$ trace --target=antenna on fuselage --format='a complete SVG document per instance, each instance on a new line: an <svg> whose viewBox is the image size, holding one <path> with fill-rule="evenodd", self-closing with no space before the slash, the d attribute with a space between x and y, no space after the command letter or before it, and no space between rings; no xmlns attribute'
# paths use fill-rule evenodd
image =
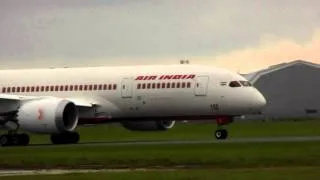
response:
<svg viewBox="0 0 320 180"><path fill-rule="evenodd" d="M189 60L187 59L185 60L180 60L180 64L189 64Z"/></svg>

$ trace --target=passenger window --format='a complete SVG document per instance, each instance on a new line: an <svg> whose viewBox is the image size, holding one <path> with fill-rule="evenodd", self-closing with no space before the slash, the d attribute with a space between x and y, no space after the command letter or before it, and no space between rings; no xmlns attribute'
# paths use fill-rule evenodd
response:
<svg viewBox="0 0 320 180"><path fill-rule="evenodd" d="M147 89L150 89L151 85L149 82L147 85Z"/></svg>
<svg viewBox="0 0 320 180"><path fill-rule="evenodd" d="M108 90L112 90L112 85L110 83L108 86Z"/></svg>
<svg viewBox="0 0 320 180"><path fill-rule="evenodd" d="M97 85L96 84L93 86L93 90L97 90Z"/></svg>
<svg viewBox="0 0 320 180"><path fill-rule="evenodd" d="M65 85L65 91L68 91L68 85Z"/></svg>
<svg viewBox="0 0 320 180"><path fill-rule="evenodd" d="M191 83L189 81L187 84L187 88L191 88Z"/></svg>
<svg viewBox="0 0 320 180"><path fill-rule="evenodd" d="M26 92L29 92L30 91L30 87L28 85L26 88Z"/></svg>
<svg viewBox="0 0 320 180"><path fill-rule="evenodd" d="M25 87L21 87L21 92L24 92L25 91Z"/></svg>
<svg viewBox="0 0 320 180"><path fill-rule="evenodd" d="M17 87L17 92L20 92L20 87Z"/></svg>
<svg viewBox="0 0 320 180"><path fill-rule="evenodd" d="M102 90L102 86L101 83L98 87L99 90Z"/></svg>
<svg viewBox="0 0 320 180"><path fill-rule="evenodd" d="M79 90L82 91L83 87L83 85L79 85Z"/></svg>
<svg viewBox="0 0 320 180"><path fill-rule="evenodd" d="M167 84L167 88L170 88L170 83L168 82Z"/></svg>
<svg viewBox="0 0 320 180"><path fill-rule="evenodd" d="M157 83L157 89L160 89L161 85L160 83Z"/></svg>
<svg viewBox="0 0 320 180"><path fill-rule="evenodd" d="M70 85L69 87L70 91L73 91L73 85Z"/></svg>
<svg viewBox="0 0 320 180"><path fill-rule="evenodd" d="M89 85L88 88L90 90L92 90L92 85Z"/></svg>
<svg viewBox="0 0 320 180"><path fill-rule="evenodd" d="M174 88L175 88L175 82L172 82L171 87Z"/></svg>
<svg viewBox="0 0 320 180"><path fill-rule="evenodd" d="M139 82L137 85L137 89L140 89L141 88L141 84Z"/></svg>
<svg viewBox="0 0 320 180"><path fill-rule="evenodd" d="M11 88L9 86L7 89L7 93L8 91L10 94Z"/></svg>
<svg viewBox="0 0 320 180"><path fill-rule="evenodd" d="M185 82L182 82L182 88L185 88Z"/></svg>
<svg viewBox="0 0 320 180"><path fill-rule="evenodd" d="M152 83L152 89L155 89L156 88L156 84L154 83Z"/></svg>
<svg viewBox="0 0 320 180"><path fill-rule="evenodd" d="M41 92L45 91L44 90L44 86L41 86Z"/></svg>
<svg viewBox="0 0 320 180"><path fill-rule="evenodd" d="M145 89L146 88L146 84L144 82L142 85L142 89Z"/></svg>
<svg viewBox="0 0 320 180"><path fill-rule="evenodd" d="M177 88L180 88L180 82L177 83Z"/></svg>
<svg viewBox="0 0 320 180"><path fill-rule="evenodd" d="M113 84L113 90L116 90L117 86L116 84Z"/></svg>
<svg viewBox="0 0 320 180"><path fill-rule="evenodd" d="M64 86L61 85L60 87L60 91L63 91L64 87Z"/></svg>
<svg viewBox="0 0 320 180"><path fill-rule="evenodd" d="M78 85L74 85L74 90L77 91L78 89Z"/></svg>
<svg viewBox="0 0 320 180"><path fill-rule="evenodd" d="M39 90L39 86L36 86L36 92L40 91Z"/></svg>
<svg viewBox="0 0 320 180"><path fill-rule="evenodd" d="M165 85L167 84L163 83L162 84L162 88L165 88Z"/></svg>
<svg viewBox="0 0 320 180"><path fill-rule="evenodd" d="M3 94L4 93L6 92L6 88L4 86L2 89Z"/></svg>
<svg viewBox="0 0 320 180"><path fill-rule="evenodd" d="M12 87L12 92L15 92L15 87Z"/></svg>
<svg viewBox="0 0 320 180"><path fill-rule="evenodd" d="M229 84L230 87L241 87L241 84L237 81L231 81Z"/></svg>

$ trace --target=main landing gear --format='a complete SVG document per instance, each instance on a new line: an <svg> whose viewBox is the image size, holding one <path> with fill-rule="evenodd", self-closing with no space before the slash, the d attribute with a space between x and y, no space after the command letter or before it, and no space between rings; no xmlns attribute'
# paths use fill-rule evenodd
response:
<svg viewBox="0 0 320 180"><path fill-rule="evenodd" d="M78 142L80 138L80 136L78 132L64 132L66 133L56 134L52 134L51 137L51 142L54 144L74 144L78 143Z"/></svg>
<svg viewBox="0 0 320 180"><path fill-rule="evenodd" d="M20 134L14 132L10 132L7 134L1 135L0 138L0 146L24 146L28 145L30 140L29 135L24 133Z"/></svg>
<svg viewBox="0 0 320 180"><path fill-rule="evenodd" d="M29 144L30 138L28 134L24 133L18 134L19 133L9 131L9 133L0 136L0 146L26 146ZM65 132L67 133L56 134L52 134L51 137L51 142L54 144L77 144L80 138L79 133L75 132Z"/></svg>
<svg viewBox="0 0 320 180"><path fill-rule="evenodd" d="M215 135L216 139L221 140L223 140L227 138L228 136L228 131L225 129L223 129L223 125L226 125L232 122L233 121L233 117L225 116L221 116L216 118L218 128L215 132Z"/></svg>

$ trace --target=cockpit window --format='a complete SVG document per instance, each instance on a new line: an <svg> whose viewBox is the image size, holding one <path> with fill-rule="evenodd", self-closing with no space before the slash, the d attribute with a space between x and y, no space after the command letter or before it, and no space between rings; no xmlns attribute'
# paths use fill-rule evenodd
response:
<svg viewBox="0 0 320 180"><path fill-rule="evenodd" d="M240 83L244 86L252 86L250 82L246 81L240 81Z"/></svg>
<svg viewBox="0 0 320 180"><path fill-rule="evenodd" d="M231 81L229 84L230 87L241 87L241 84L237 81Z"/></svg>

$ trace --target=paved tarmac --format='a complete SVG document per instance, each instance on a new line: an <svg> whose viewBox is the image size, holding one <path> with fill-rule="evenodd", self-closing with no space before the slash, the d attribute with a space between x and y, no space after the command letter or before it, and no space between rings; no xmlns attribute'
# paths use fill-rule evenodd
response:
<svg viewBox="0 0 320 180"><path fill-rule="evenodd" d="M109 146L130 145L153 145L174 144L204 144L225 143L257 143L262 142L260 143L267 142L291 142L312 141L320 141L320 136L295 136L293 137L272 137L250 138L232 138L224 140L218 140L214 139L210 140L170 140L138 141L133 140L127 141L102 141L86 142L82 142L77 144L61 145L57 145L60 146L95 146L97 145L102 146L100 145ZM36 147L39 146L46 146L51 147L55 145L49 144L31 144L30 146Z"/></svg>

